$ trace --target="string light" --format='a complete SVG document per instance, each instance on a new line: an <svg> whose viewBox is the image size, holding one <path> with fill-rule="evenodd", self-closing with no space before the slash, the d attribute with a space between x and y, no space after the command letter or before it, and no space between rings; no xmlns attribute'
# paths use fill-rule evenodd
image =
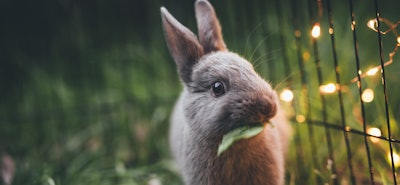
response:
<svg viewBox="0 0 400 185"><path fill-rule="evenodd" d="M305 122L305 116L298 114L300 115L296 115L296 120L298 123L302 123Z"/></svg>
<svg viewBox="0 0 400 185"><path fill-rule="evenodd" d="M369 69L364 73L359 69L358 73L362 79L367 76L375 76L380 70L382 73L382 67L385 67L393 63L393 57L396 55L398 47L400 46L400 37L395 29L400 25L400 21L394 24L387 19L379 16L379 19L372 19L367 22L367 27L372 30L381 34L384 35L390 32L394 33L396 44L393 50L388 54L389 58L383 65L378 65ZM379 128L372 127L367 130L367 132L370 136L369 139L372 143L378 143L381 139L382 133ZM338 86L333 83L328 83L319 87L320 92L326 94L330 94L334 93L338 90ZM374 101L374 91L368 88L364 90L361 96L362 101L368 103ZM393 163L396 168L400 167L400 155L394 152L393 153L387 152L387 160L391 163L393 157ZM321 28L318 22L314 24L311 30L311 36L315 39L320 37L321 33ZM305 117L299 113L295 118L298 123L302 123L305 121ZM387 25L388 29L383 31L378 29L378 23L382 23L381 22ZM358 77L356 77L351 80L352 83L359 82ZM354 20L351 25L351 29L354 30L356 23ZM346 125L345 130L350 132L351 128ZM329 34L333 35L333 29L329 28ZM303 58L308 58L306 54L303 52ZM283 91L281 94L281 99L283 99ZM292 101L292 99L289 100Z"/></svg>
<svg viewBox="0 0 400 185"><path fill-rule="evenodd" d="M368 103L372 102L374 98L374 91L371 89L365 89L361 96L362 101Z"/></svg>
<svg viewBox="0 0 400 185"><path fill-rule="evenodd" d="M331 94L335 92L336 92L337 88L335 84L333 83L329 83L325 85L321 85L319 88L321 93L327 94Z"/></svg>
<svg viewBox="0 0 400 185"><path fill-rule="evenodd" d="M304 61L308 61L310 58L310 53L307 51L306 50L303 54L303 59Z"/></svg>
<svg viewBox="0 0 400 185"><path fill-rule="evenodd" d="M381 22L385 24L389 27L387 30L383 31L378 31L382 34L386 34L392 31L397 37L397 34L395 30L395 29L400 23L400 21L399 21L396 23L394 23L385 18L381 17L379 17L379 22ZM369 20L367 24L368 27L376 32L378 32L377 26L378 28L378 22L376 18Z"/></svg>
<svg viewBox="0 0 400 185"><path fill-rule="evenodd" d="M395 55L399 46L400 46L400 37L395 29L395 28L399 26L400 22L399 20L397 23L393 23L387 19L382 17L379 17L379 21L385 24L389 27L387 30L383 31L379 30L379 34L380 33L384 35L390 32L392 32L396 38L396 44L392 52L389 53L389 58L384 64L384 66L387 66L393 63L393 58ZM360 77L363 78L367 76L374 76L378 71L382 69L381 65L369 69L366 73L361 73L361 71L359 71ZM378 27L378 20L376 19L372 19L367 22L367 27L376 32L378 32L377 25ZM352 83L358 82L358 78L356 77L351 80Z"/></svg>
<svg viewBox="0 0 400 185"><path fill-rule="evenodd" d="M367 26L371 29L375 31L378 31L376 30L377 24L378 23L376 19L372 19L368 21Z"/></svg>
<svg viewBox="0 0 400 185"><path fill-rule="evenodd" d="M328 32L330 32L328 33L332 35L334 32L333 28L329 28Z"/></svg>
<svg viewBox="0 0 400 185"><path fill-rule="evenodd" d="M367 132L368 134L377 137L373 137L370 136L369 139L370 139L372 143L377 143L381 140L379 138L375 138L378 137L382 136L381 135L381 130L378 128L372 127L368 129Z"/></svg>
<svg viewBox="0 0 400 185"><path fill-rule="evenodd" d="M320 36L321 32L320 24L319 23L315 23L312 29L311 34L313 38L318 38Z"/></svg>
<svg viewBox="0 0 400 185"><path fill-rule="evenodd" d="M393 161L395 168L400 167L400 158L399 154L398 154L394 152L393 153ZM392 160L391 155L389 151L387 154L388 161L391 163L392 162L391 158Z"/></svg>
<svg viewBox="0 0 400 185"><path fill-rule="evenodd" d="M366 75L371 76L375 75L379 70L379 68L377 67L373 67L375 68L372 68L366 72Z"/></svg>
<svg viewBox="0 0 400 185"><path fill-rule="evenodd" d="M288 89L283 90L280 94L280 99L286 102L291 102L293 100L294 96L292 91Z"/></svg>
<svg viewBox="0 0 400 185"><path fill-rule="evenodd" d="M352 31L354 31L356 23L356 21L352 21L351 28Z"/></svg>
<svg viewBox="0 0 400 185"><path fill-rule="evenodd" d="M299 38L301 35L301 31L300 30L296 30L295 32L295 36Z"/></svg>

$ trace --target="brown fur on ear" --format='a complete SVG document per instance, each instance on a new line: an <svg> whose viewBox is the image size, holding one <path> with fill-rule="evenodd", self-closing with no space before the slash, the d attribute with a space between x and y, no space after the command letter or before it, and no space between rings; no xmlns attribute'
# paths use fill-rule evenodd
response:
<svg viewBox="0 0 400 185"><path fill-rule="evenodd" d="M203 49L198 40L196 36L188 29L180 23L163 7L161 7L162 20L165 37L169 50L177 66L179 75L183 82L187 83L191 81L192 68L199 58L204 55Z"/></svg>
<svg viewBox="0 0 400 185"><path fill-rule="evenodd" d="M203 47L205 54L213 51L223 51L227 50L226 46L224 42L219 21L213 8L211 4L206 0L196 0L195 7L196 17L198 28L198 33L200 42Z"/></svg>

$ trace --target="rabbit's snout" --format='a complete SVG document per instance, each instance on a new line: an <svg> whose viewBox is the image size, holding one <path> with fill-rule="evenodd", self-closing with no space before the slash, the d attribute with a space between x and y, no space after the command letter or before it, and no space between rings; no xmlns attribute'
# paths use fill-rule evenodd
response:
<svg viewBox="0 0 400 185"><path fill-rule="evenodd" d="M269 97L265 95L264 95L257 99L258 101L254 103L256 104L255 106L257 113L254 118L256 119L251 121L264 123L276 115L277 111L277 106L275 102Z"/></svg>
<svg viewBox="0 0 400 185"><path fill-rule="evenodd" d="M247 121L245 122L252 123L264 123L268 122L271 118L275 116L277 112L277 105L275 101L272 97L265 95L261 95L257 96L254 96L247 99L242 99L241 106L242 115L245 117L241 118Z"/></svg>

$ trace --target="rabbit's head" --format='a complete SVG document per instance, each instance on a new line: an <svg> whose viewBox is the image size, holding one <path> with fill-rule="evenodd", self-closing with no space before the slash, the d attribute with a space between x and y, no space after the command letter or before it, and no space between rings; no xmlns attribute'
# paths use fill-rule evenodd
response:
<svg viewBox="0 0 400 185"><path fill-rule="evenodd" d="M234 53L228 51L223 40L220 25L213 8L209 2L205 0L197 0L195 7L199 39L188 29L181 24L163 7L161 9L164 32L169 50L177 66L179 75L184 85L184 89L182 102L184 105L184 115L191 128L199 132L204 132L211 136L216 134L221 135L236 127L246 124L260 123L265 123L277 113L278 100L275 92L268 83L263 80L254 70L252 65L246 60Z"/></svg>

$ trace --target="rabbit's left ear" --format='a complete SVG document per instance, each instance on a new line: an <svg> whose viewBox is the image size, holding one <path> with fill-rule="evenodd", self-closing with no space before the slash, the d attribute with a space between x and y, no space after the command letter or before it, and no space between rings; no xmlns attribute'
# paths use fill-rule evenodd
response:
<svg viewBox="0 0 400 185"><path fill-rule="evenodd" d="M204 53L208 53L214 51L223 51L227 50L226 46L224 42L219 21L217 17L213 7L207 0L196 0L195 7L196 17L198 28L198 34L200 42L204 49Z"/></svg>
<svg viewBox="0 0 400 185"><path fill-rule="evenodd" d="M170 52L177 66L179 74L183 82L187 83L191 81L191 77L192 69L197 60L204 55L203 49L196 36L187 28L180 23L163 7L161 7L161 13L164 31L167 44Z"/></svg>

